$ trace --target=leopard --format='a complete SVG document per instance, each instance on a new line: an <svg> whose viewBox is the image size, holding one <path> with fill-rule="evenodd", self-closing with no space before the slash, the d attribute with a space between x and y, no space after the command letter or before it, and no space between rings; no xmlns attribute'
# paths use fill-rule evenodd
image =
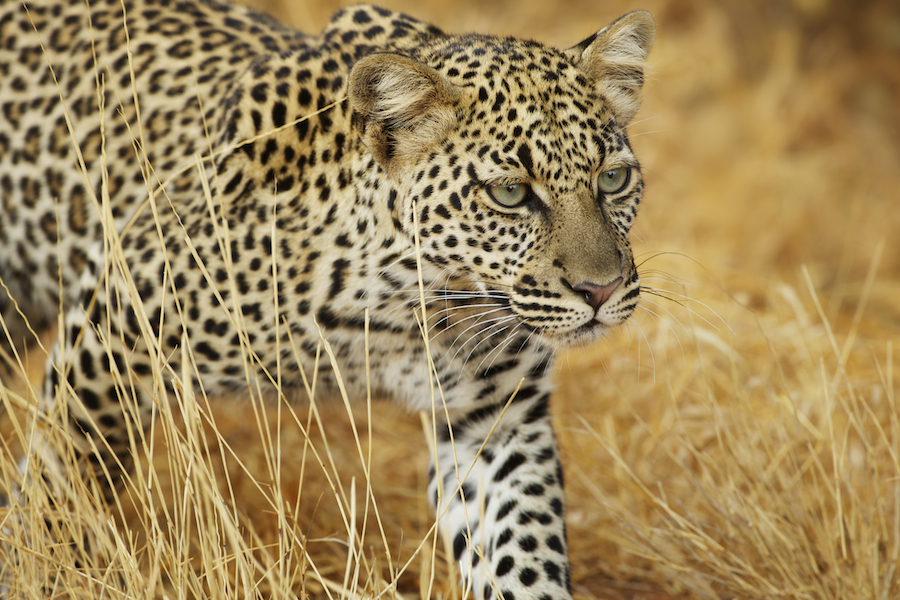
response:
<svg viewBox="0 0 900 600"><path fill-rule="evenodd" d="M565 50L518 38L474 33L452 34L402 13L364 4L338 10L319 35L305 34L251 8L215 0L28 0L0 4L0 315L8 349L27 347L39 327L59 322L58 340L50 353L40 403L45 412L66 402L66 426L74 441L79 469L104 473L102 494L114 494L135 466L129 428L147 432L156 405L175 397L171 373L191 372L189 385L211 396L245 395L251 377L278 394L303 387L304 370L328 344L336 363L319 365L317 395L343 390L353 399L371 392L391 398L410 411L430 411L436 424L427 492L466 589L479 599L571 599L562 463L550 411L555 356L565 349L595 343L633 315L642 290L629 238L645 186L626 130L639 108L655 24L648 11L632 11ZM31 452L47 452L38 430ZM41 455L47 471L61 459Z"/></svg>

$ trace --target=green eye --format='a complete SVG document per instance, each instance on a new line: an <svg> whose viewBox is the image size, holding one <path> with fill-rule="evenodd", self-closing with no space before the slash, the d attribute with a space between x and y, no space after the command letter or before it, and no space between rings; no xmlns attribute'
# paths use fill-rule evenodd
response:
<svg viewBox="0 0 900 600"><path fill-rule="evenodd" d="M531 190L530 186L526 184L513 184L509 185L500 185L488 186L487 190L492 199L502 206L512 208L524 202L529 195Z"/></svg>
<svg viewBox="0 0 900 600"><path fill-rule="evenodd" d="M626 187L630 180L630 168L625 167L611 170L601 173L599 181L599 186L602 193L611 194L619 192Z"/></svg>

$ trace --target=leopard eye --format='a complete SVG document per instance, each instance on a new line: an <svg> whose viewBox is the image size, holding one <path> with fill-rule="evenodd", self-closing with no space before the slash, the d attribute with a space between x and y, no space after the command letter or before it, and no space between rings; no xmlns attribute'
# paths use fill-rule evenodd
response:
<svg viewBox="0 0 900 600"><path fill-rule="evenodd" d="M631 171L630 168L624 167L603 172L600 176L599 181L599 185L601 192L608 194L613 194L621 191L629 184Z"/></svg>
<svg viewBox="0 0 900 600"><path fill-rule="evenodd" d="M529 195L531 190L530 185L518 183L520 184L500 185L487 186L488 193L495 202L505 207L512 208L524 202Z"/></svg>

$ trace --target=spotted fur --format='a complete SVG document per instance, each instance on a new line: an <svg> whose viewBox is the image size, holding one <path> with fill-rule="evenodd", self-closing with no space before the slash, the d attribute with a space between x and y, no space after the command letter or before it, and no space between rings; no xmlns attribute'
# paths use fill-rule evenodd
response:
<svg viewBox="0 0 900 600"><path fill-rule="evenodd" d="M437 458L428 487L467 584L479 598L569 598L570 590L561 466L548 410L554 349L594 341L632 315L640 288L628 238L644 186L624 129L639 107L644 64L655 30L647 12L632 12L568 50L559 51L534 42L482 35L449 35L407 16L365 5L338 12L319 37L307 36L246 8L209 0L95 0L31 0L0 5L0 277L9 290L0 297L3 318L16 344L28 335L21 313L34 325L46 324L64 309L62 338L48 366L45 402L68 402L71 431L77 440L100 435L109 443L96 454L80 443L87 464L105 463L115 485L131 465L126 422L148 426L155 397L171 397L172 390L153 389L153 376L169 368L181 374L181 346L188 346L196 359L194 384L211 394L242 393L250 375L280 375L284 387L301 387L300 364L311 365L322 336L331 344L351 397L364 394L366 359L371 363L371 386L415 410L433 410L432 383L439 386ZM335 386L330 367L319 372L320 387ZM426 347L419 322L424 318L431 337ZM125 393L138 412L122 411ZM120 242L122 260L108 250Z"/></svg>

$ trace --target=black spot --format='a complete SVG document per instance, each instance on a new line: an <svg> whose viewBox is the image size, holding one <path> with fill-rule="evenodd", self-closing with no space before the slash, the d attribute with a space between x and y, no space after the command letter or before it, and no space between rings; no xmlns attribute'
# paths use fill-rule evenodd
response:
<svg viewBox="0 0 900 600"><path fill-rule="evenodd" d="M562 501L558 498L554 498L551 502L551 508L556 516L562 516L564 509Z"/></svg>
<svg viewBox="0 0 900 600"><path fill-rule="evenodd" d="M140 376L146 376L152 374L152 369L149 364L141 363L136 363L131 365L130 366L134 373Z"/></svg>
<svg viewBox="0 0 900 600"><path fill-rule="evenodd" d="M556 453L552 447L545 447L538 455L536 461L537 464L542 464L547 461L555 457Z"/></svg>
<svg viewBox="0 0 900 600"><path fill-rule="evenodd" d="M334 261L333 265L332 276L331 274L332 284L329 293L330 297L333 298L339 294L344 288L344 272L350 265L350 261L346 259L341 258Z"/></svg>
<svg viewBox="0 0 900 600"><path fill-rule="evenodd" d="M496 112L500 110L502 106L506 99L504 94L500 92L497 92L494 103L492 107L492 112Z"/></svg>
<svg viewBox="0 0 900 600"><path fill-rule="evenodd" d="M561 554L565 553L562 543L560 539L557 535L553 535L547 539L546 543L549 548Z"/></svg>
<svg viewBox="0 0 900 600"><path fill-rule="evenodd" d="M538 576L537 572L530 568L526 567L520 571L519 576L520 581L524 586L529 587L534 584Z"/></svg>
<svg viewBox="0 0 900 600"><path fill-rule="evenodd" d="M204 331L207 333L216 335L220 337L224 336L228 330L228 326L227 322L216 322L213 318L209 318L204 321Z"/></svg>
<svg viewBox="0 0 900 600"><path fill-rule="evenodd" d="M323 306L318 312L316 316L318 323L323 327L327 329L335 329L340 325L341 321L339 317L332 312L328 306Z"/></svg>
<svg viewBox="0 0 900 600"><path fill-rule="evenodd" d="M524 490L524 494L530 496L543 496L545 489L543 485L536 483L534 483L527 486Z"/></svg>
<svg viewBox="0 0 900 600"><path fill-rule="evenodd" d="M81 350L80 355L80 363L82 375L89 380L93 380L96 376L96 372L94 368L93 357L87 350Z"/></svg>
<svg viewBox="0 0 900 600"><path fill-rule="evenodd" d="M545 573L547 574L548 578L554 581L560 585L562 585L562 582L560 576L561 571L559 565L553 562L549 561L545 561L543 565Z"/></svg>
<svg viewBox="0 0 900 600"><path fill-rule="evenodd" d="M93 391L87 388L78 390L78 395L85 407L89 410L95 411L100 409L101 405L100 397Z"/></svg>
<svg viewBox="0 0 900 600"><path fill-rule="evenodd" d="M519 545L521 549L527 552L533 552L538 546L537 540L531 535L528 535L524 537L519 539Z"/></svg>
<svg viewBox="0 0 900 600"><path fill-rule="evenodd" d="M268 83L258 83L251 91L251 97L256 101L260 103L264 103L267 98L267 93Z"/></svg>
<svg viewBox="0 0 900 600"><path fill-rule="evenodd" d="M363 34L367 40L371 40L380 34L384 33L384 29L380 25L376 25L363 32Z"/></svg>
<svg viewBox="0 0 900 600"><path fill-rule="evenodd" d="M515 566L515 562L512 556L507 555L502 557L498 563L495 573L496 576L501 577L509 573Z"/></svg>
<svg viewBox="0 0 900 600"><path fill-rule="evenodd" d="M515 500L509 500L502 505L499 509L496 516L496 520L499 521L503 519L517 506L518 502Z"/></svg>
<svg viewBox="0 0 900 600"><path fill-rule="evenodd" d="M500 468L495 474L493 479L496 483L504 479L513 471L524 463L525 463L526 459L525 455L517 452L511 454Z"/></svg>
<svg viewBox="0 0 900 600"><path fill-rule="evenodd" d="M98 420L103 429L110 430L118 427L119 423L118 419L111 415L105 414L100 416ZM112 435L106 435L107 441L112 442Z"/></svg>
<svg viewBox="0 0 900 600"><path fill-rule="evenodd" d="M204 341L202 341L192 347L197 352L203 355L210 360L215 361L220 360L220 355L218 351L217 351Z"/></svg>
<svg viewBox="0 0 900 600"><path fill-rule="evenodd" d="M508 543L512 538L512 529L506 528L497 538L497 543L493 545L495 549Z"/></svg>
<svg viewBox="0 0 900 600"><path fill-rule="evenodd" d="M535 403L528 412L523 420L523 424L529 424L545 418L549 415L549 394L545 394L535 402Z"/></svg>
<svg viewBox="0 0 900 600"><path fill-rule="evenodd" d="M466 547L466 539L464 531L459 531L454 539L453 547L454 555L454 559L458 561Z"/></svg>
<svg viewBox="0 0 900 600"><path fill-rule="evenodd" d="M533 161L530 149L525 143L521 143L517 151L517 156L521 164L528 172L529 176L534 177L533 166Z"/></svg>
<svg viewBox="0 0 900 600"><path fill-rule="evenodd" d="M275 127L280 127L284 125L286 121L286 107L284 103L280 102L276 102L273 107L272 111L272 115L273 123Z"/></svg>

